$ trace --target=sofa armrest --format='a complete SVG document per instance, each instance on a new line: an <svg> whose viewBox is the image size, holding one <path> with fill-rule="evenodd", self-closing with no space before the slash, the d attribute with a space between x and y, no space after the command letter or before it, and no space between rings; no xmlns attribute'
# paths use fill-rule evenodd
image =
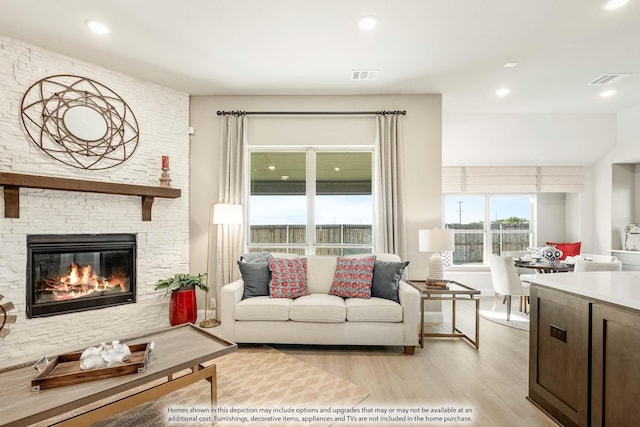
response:
<svg viewBox="0 0 640 427"><path fill-rule="evenodd" d="M242 298L244 291L244 282L240 279L221 287L221 300L218 306L221 311L220 316L222 337L227 340L231 341L235 341L235 320L234 315L235 305L242 300Z"/></svg>
<svg viewBox="0 0 640 427"><path fill-rule="evenodd" d="M399 294L400 303L403 309L404 336L405 346L414 346L419 344L418 334L420 319L420 303L421 299L419 291L404 281L400 281Z"/></svg>

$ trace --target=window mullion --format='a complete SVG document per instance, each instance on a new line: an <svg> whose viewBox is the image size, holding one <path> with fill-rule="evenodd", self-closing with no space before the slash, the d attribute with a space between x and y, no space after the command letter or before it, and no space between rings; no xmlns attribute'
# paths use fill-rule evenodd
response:
<svg viewBox="0 0 640 427"><path fill-rule="evenodd" d="M483 254L484 252L483 264L488 264L489 256L492 252L492 240L491 219L491 215L490 196L485 194L484 199L484 237L485 235L484 242Z"/></svg>
<svg viewBox="0 0 640 427"><path fill-rule="evenodd" d="M315 255L315 232L316 228L315 209L316 187L316 150L312 148L307 150L307 158L306 167L307 171L306 175L307 217L307 232L306 236L307 240L307 255Z"/></svg>

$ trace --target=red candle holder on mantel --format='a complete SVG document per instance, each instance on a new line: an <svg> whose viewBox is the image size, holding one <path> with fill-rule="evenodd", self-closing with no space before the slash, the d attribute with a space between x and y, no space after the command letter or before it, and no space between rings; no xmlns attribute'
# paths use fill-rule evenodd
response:
<svg viewBox="0 0 640 427"><path fill-rule="evenodd" d="M169 174L169 157L165 155L162 156L162 160L161 167L162 171L160 179L160 187L162 187L169 188L171 180Z"/></svg>

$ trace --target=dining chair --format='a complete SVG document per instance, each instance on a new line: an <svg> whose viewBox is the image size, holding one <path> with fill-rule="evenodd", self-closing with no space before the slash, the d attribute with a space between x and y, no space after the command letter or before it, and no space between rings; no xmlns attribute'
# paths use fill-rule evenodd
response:
<svg viewBox="0 0 640 427"><path fill-rule="evenodd" d="M582 258L576 257L574 265L574 272L595 271L622 271L622 265L621 261L617 260L609 261L589 261Z"/></svg>
<svg viewBox="0 0 640 427"><path fill-rule="evenodd" d="M531 251L529 250L518 250L516 251L502 251L501 255L506 256L512 256L514 260L515 259L520 259L523 257L527 256L531 257ZM524 268L520 267L516 267L516 272L519 274L517 275L530 274L532 270Z"/></svg>
<svg viewBox="0 0 640 427"><path fill-rule="evenodd" d="M520 311L527 312L526 304L530 293L530 287L528 283L522 282L516 270L512 256L503 256L491 254L489 257L489 261L491 277L494 290L494 302L492 310L495 310L499 295L506 297L507 309L507 321L510 321L511 305L511 296L518 296L520 301Z"/></svg>

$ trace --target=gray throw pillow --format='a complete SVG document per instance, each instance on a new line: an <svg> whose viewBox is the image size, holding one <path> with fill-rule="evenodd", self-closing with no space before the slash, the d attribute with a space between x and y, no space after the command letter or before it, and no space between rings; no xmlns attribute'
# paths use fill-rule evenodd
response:
<svg viewBox="0 0 640 427"><path fill-rule="evenodd" d="M269 282L271 277L271 273L269 268L269 264L265 263L259 263L245 262L237 261L244 283L244 291L242 299L260 296L269 296Z"/></svg>
<svg viewBox="0 0 640 427"><path fill-rule="evenodd" d="M241 261L243 261L251 263L266 263L268 264L269 257L271 256L271 252L251 252L249 253L243 254L240 258Z"/></svg>
<svg viewBox="0 0 640 427"><path fill-rule="evenodd" d="M372 297L378 297L388 299L400 303L399 296L399 282L401 279L404 270L409 263L409 261L401 262L389 262L376 260L374 265L371 294Z"/></svg>

